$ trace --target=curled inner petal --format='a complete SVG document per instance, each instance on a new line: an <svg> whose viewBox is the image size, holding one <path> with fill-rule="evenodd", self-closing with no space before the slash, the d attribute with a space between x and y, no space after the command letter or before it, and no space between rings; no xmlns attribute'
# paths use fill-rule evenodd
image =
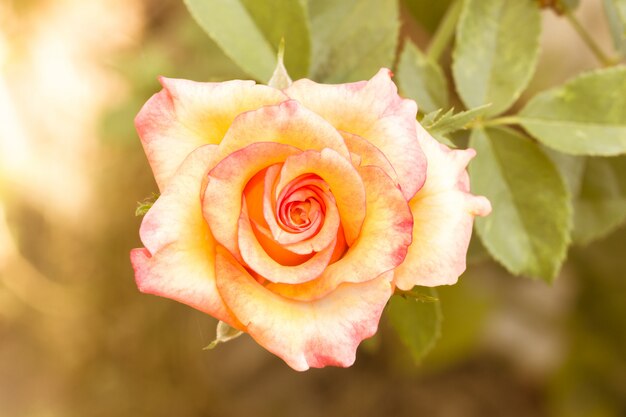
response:
<svg viewBox="0 0 626 417"><path fill-rule="evenodd" d="M311 230L313 234L318 230L323 221L326 208L323 200L321 201L321 191L315 184L320 178L315 175L305 175L296 179L279 195L276 213L280 226L287 231L296 232L296 233Z"/></svg>
<svg viewBox="0 0 626 417"><path fill-rule="evenodd" d="M409 205L399 188L395 187L393 181L381 168L369 166L359 168L359 172L364 183L367 197L367 215L362 225L361 234L351 247L345 250L340 259L334 259L318 279L298 285L270 284L265 287L285 297L305 301L321 299L344 282L366 282L398 267L404 261L411 239L413 222ZM339 240L337 246L341 247Z"/></svg>
<svg viewBox="0 0 626 417"><path fill-rule="evenodd" d="M282 162L290 155L298 153L297 149L288 145L262 142L253 144L231 154L218 163L208 174L207 183L202 202L203 215L210 227L212 233L216 240L231 252L235 257L240 259L238 248L238 222L242 208L242 195L248 183L257 174L269 166Z"/></svg>
<svg viewBox="0 0 626 417"><path fill-rule="evenodd" d="M313 151L307 151L287 157L281 169L279 178L276 187L278 194L278 200L293 187L298 184L298 179L307 174L313 173L325 182L335 201L348 245L352 244L358 237L366 214L366 197L363 182L358 172L350 161L331 149L325 148L321 152ZM321 184L317 187L321 190L326 187ZM311 183L317 178L310 178Z"/></svg>
<svg viewBox="0 0 626 417"><path fill-rule="evenodd" d="M263 213L269 235L288 250L298 254L307 254L319 251L328 246L330 242L336 238L340 222L339 215L334 197L327 183L318 176L312 174L304 175L291 182L278 194L276 187L282 165L276 165L269 168L265 175L265 182L263 198ZM281 206L286 213L284 221L279 221ZM300 225L292 219L292 214L295 218L300 216ZM291 228L285 225L291 224ZM307 218L302 218L303 214Z"/></svg>
<svg viewBox="0 0 626 417"><path fill-rule="evenodd" d="M282 261L282 257L276 257L278 253L274 252L272 257L264 248L254 231L247 212L245 203L239 221L239 230L238 235L240 252L243 259L250 269L263 278L272 282L293 283L303 283L317 278L327 266L334 252L335 242L332 242L328 247L321 251L316 253L305 261L299 264L293 265L285 265Z"/></svg>

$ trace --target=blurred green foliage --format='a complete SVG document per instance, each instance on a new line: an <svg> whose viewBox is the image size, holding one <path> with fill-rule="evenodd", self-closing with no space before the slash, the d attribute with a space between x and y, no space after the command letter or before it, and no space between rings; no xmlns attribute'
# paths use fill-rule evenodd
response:
<svg viewBox="0 0 626 417"><path fill-rule="evenodd" d="M626 156L607 158L570 156L553 151L547 151L564 178L573 198L574 222L572 237L574 243L585 245L600 237L607 235L626 220Z"/></svg>
<svg viewBox="0 0 626 417"><path fill-rule="evenodd" d="M423 28L432 33L436 30L441 20L448 9L449 6L452 2L452 0L441 0L434 2L430 0L404 0L403 2L411 13L412 17L416 19Z"/></svg>
<svg viewBox="0 0 626 417"><path fill-rule="evenodd" d="M606 13L614 43L616 49L620 51L622 54L626 54L626 2L623 0L604 0L604 4Z"/></svg>
<svg viewBox="0 0 626 417"><path fill-rule="evenodd" d="M386 315L392 326L398 330L398 335L402 342L408 349L416 363L420 362L423 357L434 347L437 340L441 334L441 309L436 290L432 288L416 288L409 292L392 296L386 308ZM417 324L414 317L419 317Z"/></svg>

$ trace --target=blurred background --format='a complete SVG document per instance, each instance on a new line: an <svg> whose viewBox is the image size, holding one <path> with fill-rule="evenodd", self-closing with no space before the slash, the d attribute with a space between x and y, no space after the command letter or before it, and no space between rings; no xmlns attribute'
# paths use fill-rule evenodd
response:
<svg viewBox="0 0 626 417"><path fill-rule="evenodd" d="M211 351L202 350L214 337L216 320L172 301L138 293L128 257L130 248L141 246L137 233L141 219L133 216L137 202L157 190L133 125L133 118L148 97L159 90L157 75L211 81L246 77L196 25L180 0L0 0L0 417L113 416L418 416L600 416L626 416L626 228L622 227L603 240L570 250L565 267L554 285L511 276L473 248L468 269L458 285L439 289L445 321L440 341L420 365L415 365L383 321L379 335L361 346L353 368L295 372L245 336ZM540 66L522 102L537 91L558 84L581 71L599 66L567 21L545 10ZM576 16L607 51L611 46L601 0L583 0ZM430 37L428 24L420 26L402 6L403 33L424 47Z"/></svg>

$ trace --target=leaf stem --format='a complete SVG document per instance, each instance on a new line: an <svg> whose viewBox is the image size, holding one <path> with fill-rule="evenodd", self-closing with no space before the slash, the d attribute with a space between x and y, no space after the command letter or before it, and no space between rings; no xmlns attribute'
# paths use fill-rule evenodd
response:
<svg viewBox="0 0 626 417"><path fill-rule="evenodd" d="M506 116L497 118L485 120L478 119L471 122L465 128L479 128L493 126L509 125L516 124L520 124L521 118L517 116Z"/></svg>
<svg viewBox="0 0 626 417"><path fill-rule="evenodd" d="M407 291L396 289L395 295L399 295L405 297L409 297L422 302L436 302L440 300L436 297L434 297L427 294L422 293L413 289Z"/></svg>
<svg viewBox="0 0 626 417"><path fill-rule="evenodd" d="M578 34L584 42L593 53L598 60L605 66L610 66L614 65L618 62L604 53L604 52L595 41L591 36L587 30L582 26L580 22L568 7L564 7L564 14L567 19Z"/></svg>
<svg viewBox="0 0 626 417"><path fill-rule="evenodd" d="M434 62L438 61L448 45L452 40L461 11L462 1L460 0L455 0L449 7L433 36L429 45L426 55L428 59Z"/></svg>
<svg viewBox="0 0 626 417"><path fill-rule="evenodd" d="M483 121L482 124L484 126L495 126L504 125L519 124L521 120L518 116L503 116L505 117L501 117L489 120Z"/></svg>

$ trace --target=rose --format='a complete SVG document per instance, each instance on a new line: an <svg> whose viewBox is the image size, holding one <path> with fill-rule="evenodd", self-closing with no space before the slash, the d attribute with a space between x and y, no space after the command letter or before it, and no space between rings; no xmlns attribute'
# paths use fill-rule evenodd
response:
<svg viewBox="0 0 626 417"><path fill-rule="evenodd" d="M161 194L142 222L140 236L145 247L130 252L139 290L183 302L245 332L296 370L332 365L351 366L359 343L376 332L381 313L396 287L406 291L417 285L454 284L463 270L474 215L485 215L491 210L487 199L470 195L466 165L474 155L474 150L451 150L435 141L416 121L416 102L400 98L387 70L383 69L372 80L340 85L321 85L304 78L283 91L249 81L206 83L161 78L163 90L148 100L137 117L136 126Z"/></svg>

